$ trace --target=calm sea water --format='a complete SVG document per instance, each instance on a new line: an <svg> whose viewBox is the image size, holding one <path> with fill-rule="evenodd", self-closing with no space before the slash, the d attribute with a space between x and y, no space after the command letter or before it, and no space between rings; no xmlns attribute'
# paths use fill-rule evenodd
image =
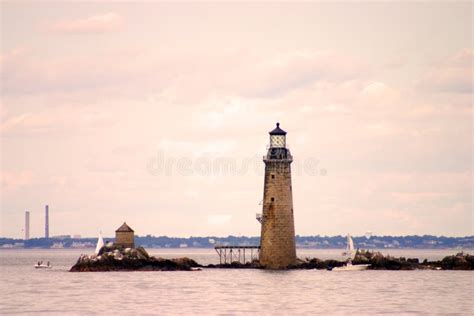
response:
<svg viewBox="0 0 474 316"><path fill-rule="evenodd" d="M95 314L180 314L184 315L199 314L209 315L258 314L276 315L299 314L374 314L386 313L421 314L445 313L474 314L473 292L474 272L466 271L385 271L337 272L309 270L283 271L206 269L194 272L120 272L98 273L69 273L68 269L73 265L81 253L90 253L94 250L63 249L59 250L0 250L0 314L90 315ZM203 264L218 262L218 257L212 249L150 249L152 255L164 257L177 257L188 256ZM455 250L389 250L390 254L398 256L438 259L456 252ZM299 250L298 257L339 258L341 250ZM50 261L54 266L53 270L35 270L32 265L39 260Z"/></svg>

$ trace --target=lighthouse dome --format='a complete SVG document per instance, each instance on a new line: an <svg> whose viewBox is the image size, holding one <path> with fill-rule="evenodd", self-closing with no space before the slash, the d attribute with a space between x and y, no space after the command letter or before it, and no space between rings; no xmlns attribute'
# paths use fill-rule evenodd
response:
<svg viewBox="0 0 474 316"><path fill-rule="evenodd" d="M282 130L279 126L280 126L280 123L277 122L276 124L276 128L269 132L270 135L285 135L287 134L286 131Z"/></svg>

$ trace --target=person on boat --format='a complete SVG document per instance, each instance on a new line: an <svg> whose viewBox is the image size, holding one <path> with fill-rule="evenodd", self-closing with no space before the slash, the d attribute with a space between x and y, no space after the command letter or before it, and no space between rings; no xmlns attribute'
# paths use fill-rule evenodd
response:
<svg viewBox="0 0 474 316"><path fill-rule="evenodd" d="M37 264L39 267L41 264L39 260Z"/></svg>
<svg viewBox="0 0 474 316"><path fill-rule="evenodd" d="M50 262L48 260L47 264L48 268L50 266Z"/></svg>

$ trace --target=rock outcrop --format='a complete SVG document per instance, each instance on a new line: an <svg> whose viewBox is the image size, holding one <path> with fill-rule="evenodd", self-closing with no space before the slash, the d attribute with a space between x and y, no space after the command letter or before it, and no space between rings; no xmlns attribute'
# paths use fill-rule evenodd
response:
<svg viewBox="0 0 474 316"><path fill-rule="evenodd" d="M72 272L118 271L188 271L203 268L253 269L257 269L262 268L257 260L243 264L239 262L233 262L229 264L210 264L206 266L202 266L192 259L186 258L168 259L151 257L143 247L133 248L123 248L110 243L100 249L98 255L82 255L70 270ZM439 261L432 261L424 260L421 264L417 258L413 259L410 258L386 256L379 252L363 251L357 251L352 264L370 264L369 270L413 270L417 269L444 270L474 270L474 256L462 252L452 256L448 256ZM307 258L304 260L299 259L297 263L287 268L290 269L330 269L343 266L346 262L335 260L321 260L317 258Z"/></svg>
<svg viewBox="0 0 474 316"><path fill-rule="evenodd" d="M355 256L352 264L371 264L370 269L381 270L415 270L418 266L418 259L407 259L403 257L397 258L389 255L385 256L381 252L358 251Z"/></svg>
<svg viewBox="0 0 474 316"><path fill-rule="evenodd" d="M316 258L307 258L304 260L299 260L296 264L289 267L287 268L292 269L324 269L324 270L333 268L334 267L339 267L344 265L344 262L335 260L323 260Z"/></svg>
<svg viewBox="0 0 474 316"><path fill-rule="evenodd" d="M441 268L444 270L474 270L474 256L461 252L453 256L448 256L442 259L440 263Z"/></svg>
<svg viewBox="0 0 474 316"><path fill-rule="evenodd" d="M429 261L425 259L421 264L417 258L407 258L401 257L397 258L389 255L385 256L381 252L359 251L358 250L352 263L355 264L370 264L369 270L410 270L421 269L428 270L474 270L474 256L468 254L460 253L453 256L448 256L439 261ZM346 263L335 260L321 260L317 258L306 258L305 260L301 260L295 265L288 268L291 269L329 269L342 266Z"/></svg>
<svg viewBox="0 0 474 316"><path fill-rule="evenodd" d="M468 254L460 253L453 256L448 256L439 261L431 261L425 260L420 263L418 258L395 257L388 255L384 256L381 252L362 251L358 251L352 263L355 264L370 264L369 270L413 270L417 269L430 270L474 270L474 256ZM319 269L324 270L345 265L345 261L331 260L323 260L316 258L307 258L303 260L299 259L297 263L288 267L288 269ZM257 259L256 261L244 263L234 262L230 264L223 264L209 265L205 268L219 268L242 269L261 268Z"/></svg>
<svg viewBox="0 0 474 316"><path fill-rule="evenodd" d="M72 272L95 272L118 271L188 271L195 270L202 267L192 259L186 258L171 259L157 258L149 255L143 247L133 248L123 248L112 245L108 245L101 248L98 255L81 255L77 262L70 270Z"/></svg>
<svg viewBox="0 0 474 316"><path fill-rule="evenodd" d="M363 252L358 252L353 263L371 263L371 269L396 270L432 269L437 270L474 270L474 256L462 252L452 256L447 256L439 261L428 261L426 258L421 264L417 258L413 259L401 257L397 258L390 256L384 256L379 252L372 252L367 251Z"/></svg>
<svg viewBox="0 0 474 316"><path fill-rule="evenodd" d="M256 269L261 268L261 267L258 260L254 260L251 262L246 262L245 264L237 261L235 261L231 263L225 264L210 264L205 267L207 268L221 268L226 269L224 268L233 269Z"/></svg>

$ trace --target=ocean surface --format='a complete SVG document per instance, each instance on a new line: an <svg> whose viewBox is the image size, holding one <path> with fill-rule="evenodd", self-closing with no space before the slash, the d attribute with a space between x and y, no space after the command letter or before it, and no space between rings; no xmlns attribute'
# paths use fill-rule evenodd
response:
<svg viewBox="0 0 474 316"><path fill-rule="evenodd" d="M336 272L316 270L304 270L282 271L207 269L201 271L185 272L117 272L95 273L71 273L67 270L73 265L81 253L92 253L93 249L9 249L0 251L0 314L89 315L99 314L108 315L116 314L173 315L215 315L261 314L270 315L348 314L444 314L451 313L474 315L474 271L368 271ZM169 258L188 256L203 264L218 263L218 257L213 249L148 249L152 255ZM433 260L456 253L456 250L382 250L385 254ZM305 250L298 250L298 257L311 257L341 259L341 250ZM33 265L40 260L49 261L55 266L50 270L34 270Z"/></svg>

